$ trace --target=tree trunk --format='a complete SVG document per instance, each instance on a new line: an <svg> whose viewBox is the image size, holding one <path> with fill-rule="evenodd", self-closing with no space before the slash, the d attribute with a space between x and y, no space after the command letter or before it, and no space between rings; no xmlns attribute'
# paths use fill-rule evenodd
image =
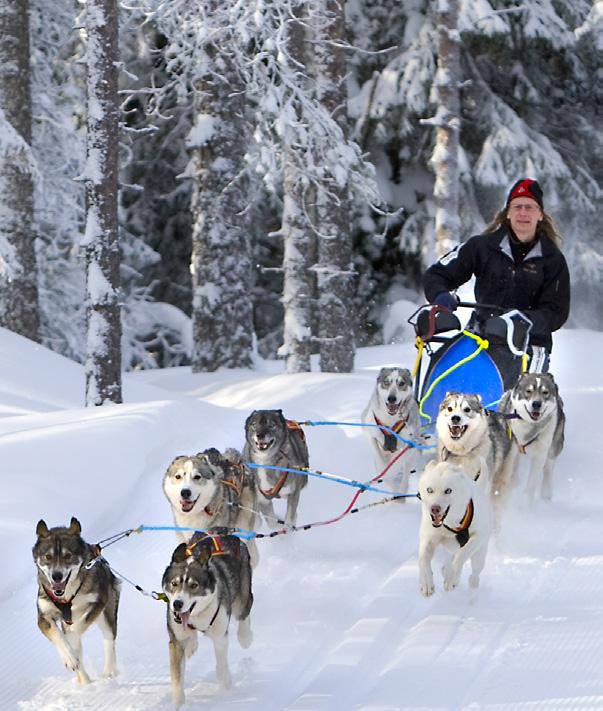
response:
<svg viewBox="0 0 603 711"><path fill-rule="evenodd" d="M458 30L458 0L437 0L438 51L438 66L434 85L436 92L438 105L436 127L436 140L432 160L435 172L434 198L436 207L435 224L435 249L437 257L441 257L458 244L459 234L459 215L458 194L459 169L458 164L460 113L459 87L460 83L460 36Z"/></svg>
<svg viewBox="0 0 603 711"><path fill-rule="evenodd" d="M253 330L251 287L251 251L243 213L247 205L245 187L243 183L244 157L247 148L244 118L244 90L228 57L212 47L205 47L209 71L195 82L195 122L187 143L191 156L188 173L193 177L192 211L193 219L193 240L191 266L193 294L193 347L192 372L213 371L221 367L247 368L252 366Z"/></svg>
<svg viewBox="0 0 603 711"><path fill-rule="evenodd" d="M350 204L347 177L338 170L338 157L334 151L324 157L325 172L330 179L327 190L324 183L317 189L318 263L317 269L320 364L322 372L352 372L354 363L354 324L350 309L352 303L354 275L352 261L352 247L350 227ZM321 42L317 45L316 64L318 95L321 105L340 124L342 144L348 132L347 122L346 57L342 46L345 42L344 0L324 0L325 15L329 19L322 31Z"/></svg>
<svg viewBox="0 0 603 711"><path fill-rule="evenodd" d="M88 0L86 11L87 51L87 87L88 101L87 124L86 205L86 230L85 239L87 266L87 355L85 367L86 375L86 406L101 405L107 402L122 402L121 381L121 312L119 300L120 282L120 263L117 214L118 194L118 146L119 142L118 87L118 74L116 64L118 57L118 18L116 0Z"/></svg>
<svg viewBox="0 0 603 711"><path fill-rule="evenodd" d="M310 270L311 262L313 234L304 211L304 183L300 166L305 156L295 149L296 132L293 127L285 125L284 145L282 234L284 243L283 270L284 274L283 299L284 313L284 343L278 353L286 356L286 373L307 372L311 371L313 278ZM293 62L306 66L304 54L304 30L300 20L303 15L302 3L295 7L296 19L288 21L287 50ZM303 83L306 79L295 67L291 67L296 80Z"/></svg>
<svg viewBox="0 0 603 711"><path fill-rule="evenodd" d="M5 263L0 265L0 324L36 342L39 337L39 319L37 273L33 226L33 159L31 153L31 82L29 28L29 0L4 0L0 6L0 124L0 194L4 203L0 219L0 260Z"/></svg>

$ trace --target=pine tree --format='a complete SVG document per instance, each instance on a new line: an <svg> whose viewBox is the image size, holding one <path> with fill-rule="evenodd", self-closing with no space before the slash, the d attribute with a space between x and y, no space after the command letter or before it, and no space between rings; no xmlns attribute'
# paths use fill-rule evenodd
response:
<svg viewBox="0 0 603 711"><path fill-rule="evenodd" d="M85 239L87 266L87 323L86 402L88 406L122 402L121 383L121 319L119 299L119 257L117 211L118 189L118 157L119 125L117 93L118 27L117 5L115 0L88 0L86 10L87 60L87 130L85 179L86 183L86 228Z"/></svg>
<svg viewBox="0 0 603 711"><path fill-rule="evenodd" d="M34 243L33 216L33 178L35 166L31 150L31 107L29 21L29 0L4 0L0 5L0 122L0 193L4 202L0 220L0 324L32 340L39 339L39 319L37 271Z"/></svg>

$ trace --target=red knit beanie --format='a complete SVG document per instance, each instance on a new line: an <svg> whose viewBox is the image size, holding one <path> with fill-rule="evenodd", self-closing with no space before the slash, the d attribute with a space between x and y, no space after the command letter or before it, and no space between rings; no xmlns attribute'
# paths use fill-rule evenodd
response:
<svg viewBox="0 0 603 711"><path fill-rule="evenodd" d="M509 193L506 204L507 209L512 200L516 198L522 197L531 199L537 202L540 208L543 209L543 191L537 181L530 179L519 179L512 187Z"/></svg>

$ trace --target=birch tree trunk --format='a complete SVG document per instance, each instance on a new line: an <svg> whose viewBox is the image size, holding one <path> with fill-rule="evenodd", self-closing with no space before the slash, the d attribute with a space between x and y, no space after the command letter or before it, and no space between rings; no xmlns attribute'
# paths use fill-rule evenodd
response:
<svg viewBox="0 0 603 711"><path fill-rule="evenodd" d="M318 263L317 268L320 369L327 372L349 372L353 370L355 349L354 336L354 321L350 309L352 301L354 275L352 261L352 247L350 225L350 207L348 181L344 171L337 171L339 162L337 154L333 149L324 158L325 169L331 178L328 191L322 186L318 189L316 209L318 228ZM318 97L323 107L339 124L342 144L348 132L347 119L346 61L344 48L345 34L344 0L324 0L324 8L327 21L322 31L316 54L316 68Z"/></svg>
<svg viewBox="0 0 603 711"><path fill-rule="evenodd" d="M119 132L118 99L118 74L116 64L118 57L118 17L116 0L88 0L86 11L87 53L87 136L85 177L86 181L86 230L84 242L86 249L87 275L87 354L85 366L86 378L86 406L101 405L107 402L118 403L122 401L121 380L121 312L119 300L120 284L120 263L117 214L118 194L118 154Z"/></svg>
<svg viewBox="0 0 603 711"><path fill-rule="evenodd" d="M0 301L0 325L37 342L39 335L39 319L37 273L33 225L33 174L34 164L31 152L31 83L28 0L4 0L0 5L0 188L3 206L0 216Z"/></svg>
<svg viewBox="0 0 603 711"><path fill-rule="evenodd" d="M246 368L252 366L253 328L251 291L251 252L243 214L247 205L243 174L246 143L244 90L228 57L217 49L210 46L204 48L207 56L207 72L195 81L195 123L187 142L191 157L188 171L193 177L192 205L193 225L191 269L193 293L193 343L192 372L213 371L221 367Z"/></svg>
<svg viewBox="0 0 603 711"><path fill-rule="evenodd" d="M284 146L282 235L284 243L283 270L284 274L283 300L284 310L284 343L278 353L286 356L286 373L307 372L311 371L313 278L310 270L313 238L313 233L304 212L304 183L300 165L305 157L295 150L295 132L289 125L284 136ZM304 30L300 20L303 13L301 2L295 9L295 20L290 20L288 25L287 48L292 64L306 65L304 54ZM294 73L298 81L303 83L305 79L298 68Z"/></svg>
<svg viewBox="0 0 603 711"><path fill-rule="evenodd" d="M432 160L435 173L434 198L436 207L435 224L435 251L438 258L450 251L458 242L459 234L459 191L458 187L459 175L458 159L460 119L460 100L459 96L460 74L460 35L458 31L458 0L437 0L438 55L437 70L434 85L438 106L436 117L436 140Z"/></svg>

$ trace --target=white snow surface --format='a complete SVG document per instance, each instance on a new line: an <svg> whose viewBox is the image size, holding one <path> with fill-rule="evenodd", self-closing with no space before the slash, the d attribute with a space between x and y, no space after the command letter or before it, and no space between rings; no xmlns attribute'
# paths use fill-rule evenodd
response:
<svg viewBox="0 0 603 711"><path fill-rule="evenodd" d="M368 508L331 525L258 541L261 561L254 573L253 645L243 651L232 634L229 651L234 688L222 692L216 684L212 646L205 638L186 669L186 709L323 711L327 710L582 711L603 709L603 492L601 427L596 418L603 402L602 333L565 330L557 334L552 363L567 411L566 446L556 468L554 500L528 511L518 488L499 534L492 542L479 590L469 593L466 570L459 588L446 594L436 565L436 593L426 600L419 593L417 563L419 502L414 499ZM49 526L65 525L73 514L81 520L84 537L91 543L137 525L172 525L172 517L161 487L163 471L174 456L210 447L243 447L243 422L252 409L281 407L288 418L357 422L371 394L377 370L384 365L413 365L414 347L409 343L359 350L354 374L283 374L283 363L258 362L257 370L194 374L187 368L129 373L124 380L125 404L85 409L83 368L10 332L0 330L0 445L3 463L0 532L4 576L0 585L3 661L0 679L0 709L28 711L171 710L165 606L123 582L117 641L119 677L102 680L102 640L95 627L83 637L84 654L93 683L81 689L60 663L56 651L37 629L35 570L31 555L37 520L43 517ZM306 428L311 467L363 481L374 475L369 446L360 427L320 426ZM146 590L157 590L176 541L174 532L136 533L104 551L110 565ZM300 497L299 524L322 520L344 511L355 490L312 478ZM366 491L358 499L359 506L382 498Z"/></svg>

